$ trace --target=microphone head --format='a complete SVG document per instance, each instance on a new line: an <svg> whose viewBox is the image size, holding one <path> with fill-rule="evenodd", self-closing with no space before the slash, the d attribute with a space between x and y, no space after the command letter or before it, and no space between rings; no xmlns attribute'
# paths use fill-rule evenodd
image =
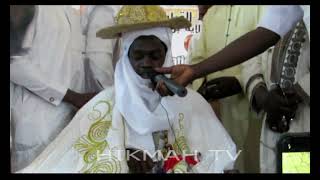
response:
<svg viewBox="0 0 320 180"><path fill-rule="evenodd" d="M153 67L149 66L143 66L139 68L139 72L142 77L151 79L158 74L160 74L154 70Z"/></svg>
<svg viewBox="0 0 320 180"><path fill-rule="evenodd" d="M187 91L186 88L180 85L175 83L174 81L169 79L162 74L157 72L150 66L143 66L139 68L139 72L142 77L144 78L148 78L150 79L152 83L156 84L158 81L162 80L165 84L168 89L172 94L176 94L181 97L183 97L187 95Z"/></svg>

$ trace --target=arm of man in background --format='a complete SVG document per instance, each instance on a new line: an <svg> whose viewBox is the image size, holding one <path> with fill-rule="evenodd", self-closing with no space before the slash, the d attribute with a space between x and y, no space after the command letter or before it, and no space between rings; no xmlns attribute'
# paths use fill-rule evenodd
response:
<svg viewBox="0 0 320 180"><path fill-rule="evenodd" d="M16 84L24 87L53 105L57 106L63 101L70 103L78 108L82 107L89 99L89 98L93 97L96 93L81 94L74 92L63 85L53 81L49 78L47 78L47 72L42 72L39 67L30 60L31 56L31 48L34 35L35 37L36 30L35 17L31 23L25 26L26 31L24 34L18 33L23 36L21 37L21 41L17 42L15 41L10 43L21 43L17 45L21 48L19 48L19 52L11 56L10 61L10 81ZM29 11L26 10L33 8L34 11L34 6L31 6L24 11L18 5L17 8L12 8L11 17L16 17L12 19L13 27L20 27L24 24L24 21L19 21L25 17ZM19 14L25 12L25 13L21 15ZM17 33L14 34L18 35Z"/></svg>
<svg viewBox="0 0 320 180"><path fill-rule="evenodd" d="M164 73L171 73L174 80L178 83L185 86L192 82L193 80L211 73L237 65L263 52L278 42L280 38L284 36L293 26L299 20L303 17L303 10L298 6L273 6L269 7L258 28L247 33L231 43L219 52L209 57L209 58L202 62L191 66L185 65L179 65L167 68L158 68L157 71Z"/></svg>
<svg viewBox="0 0 320 180"><path fill-rule="evenodd" d="M48 102L56 106L58 106L63 100L73 105L79 109L97 93L87 93L83 94L77 93L69 89L63 85L53 81L46 76L47 72L42 72L37 65L30 63L32 62L28 59L30 55L26 54L27 55L13 57L10 63L10 81L16 84L24 87Z"/></svg>

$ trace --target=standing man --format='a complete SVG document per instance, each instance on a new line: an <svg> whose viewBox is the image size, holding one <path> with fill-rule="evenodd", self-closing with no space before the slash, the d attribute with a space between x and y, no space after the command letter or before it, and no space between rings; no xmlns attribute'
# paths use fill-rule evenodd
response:
<svg viewBox="0 0 320 180"><path fill-rule="evenodd" d="M211 105L220 118L224 126L228 131L237 145L238 149L242 151L236 163L236 168L242 172L259 172L259 164L257 160L259 156L259 138L261 122L249 109L249 103L245 95L243 89L249 81L240 78L242 69L239 65L232 68L210 74L202 78L193 81L193 89L201 93ZM236 6L228 5L199 5L199 19L203 20L203 27L199 39L194 42L194 47L190 53L190 57L192 64L199 63L222 49L228 44L248 31L252 30L256 27L263 12L263 6L246 6L242 5ZM260 58L259 56L254 59Z"/></svg>
<svg viewBox="0 0 320 180"><path fill-rule="evenodd" d="M270 48L259 64L261 66L254 66L244 63L244 76L249 70L251 75L248 78L256 82L254 86L248 87L248 97L251 103L252 110L265 116L261 135L260 146L260 161L261 173L276 173L277 162L276 155L277 147L276 145L280 137L288 132L293 133L310 132L310 41L307 30L307 24L300 21L281 41L277 43L275 47ZM288 101L299 101L298 106L287 107L282 105L281 101ZM281 121L284 115L290 115L292 114L296 115L289 121Z"/></svg>
<svg viewBox="0 0 320 180"><path fill-rule="evenodd" d="M11 113L12 123L12 142L11 169L13 173L26 166L41 153L44 148L52 141L69 122L78 108L82 107L96 93L80 94L84 92L84 73L82 51L83 53L83 43L81 37L80 24L80 20L71 7L67 6L35 6L35 14L23 38L23 43L22 47L24 51L10 58L10 80L13 84L12 91Z"/></svg>

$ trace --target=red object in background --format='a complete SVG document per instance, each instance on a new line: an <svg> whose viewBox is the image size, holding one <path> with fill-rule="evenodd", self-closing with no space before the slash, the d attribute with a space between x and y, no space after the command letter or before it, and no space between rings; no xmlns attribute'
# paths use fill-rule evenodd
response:
<svg viewBox="0 0 320 180"><path fill-rule="evenodd" d="M168 158L164 163L164 168L165 172L166 172L171 169L173 169L175 165L179 163L184 158L180 155L176 156L173 156ZM190 165L195 165L200 161L196 161L194 157L194 155L190 155L192 156L185 156L185 161Z"/></svg>
<svg viewBox="0 0 320 180"><path fill-rule="evenodd" d="M187 35L184 41L184 47L186 51L188 51L192 36L194 35L190 34L188 35Z"/></svg>

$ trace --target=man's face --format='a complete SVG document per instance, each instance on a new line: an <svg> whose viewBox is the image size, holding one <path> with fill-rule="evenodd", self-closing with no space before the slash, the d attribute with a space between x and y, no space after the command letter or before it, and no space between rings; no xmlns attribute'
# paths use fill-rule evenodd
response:
<svg viewBox="0 0 320 180"><path fill-rule="evenodd" d="M162 67L163 64L165 60L166 54L166 49L165 45L161 41L161 40L154 36L141 36L136 39L135 39L130 48L128 54L130 62L132 66L136 73L140 75L143 78L147 79L148 77L142 75L141 68L145 66L154 68L158 67Z"/></svg>
<svg viewBox="0 0 320 180"><path fill-rule="evenodd" d="M202 20L205 15L206 14L208 10L212 5L198 5L199 15L199 20Z"/></svg>

